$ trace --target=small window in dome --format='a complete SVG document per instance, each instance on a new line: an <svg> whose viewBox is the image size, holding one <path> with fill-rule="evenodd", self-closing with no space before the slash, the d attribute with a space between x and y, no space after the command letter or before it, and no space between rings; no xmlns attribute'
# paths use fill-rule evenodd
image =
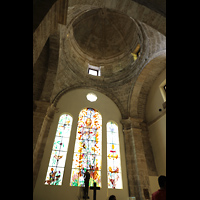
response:
<svg viewBox="0 0 200 200"><path fill-rule="evenodd" d="M98 76L98 71L93 69L89 69L88 72L90 75Z"/></svg>
<svg viewBox="0 0 200 200"><path fill-rule="evenodd" d="M95 66L88 64L88 74L95 76L101 76L101 67Z"/></svg>
<svg viewBox="0 0 200 200"><path fill-rule="evenodd" d="M86 97L88 101L89 100L91 102L93 102L97 100L97 96L96 95L92 93L88 93Z"/></svg>

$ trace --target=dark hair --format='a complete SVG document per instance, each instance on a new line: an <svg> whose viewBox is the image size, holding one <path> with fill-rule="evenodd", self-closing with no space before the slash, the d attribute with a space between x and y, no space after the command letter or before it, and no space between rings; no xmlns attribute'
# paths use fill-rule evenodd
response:
<svg viewBox="0 0 200 200"><path fill-rule="evenodd" d="M109 198L109 200L116 200L116 197L113 195L112 194Z"/></svg>
<svg viewBox="0 0 200 200"><path fill-rule="evenodd" d="M166 176L162 175L158 177L158 182L160 187L164 187L166 184Z"/></svg>

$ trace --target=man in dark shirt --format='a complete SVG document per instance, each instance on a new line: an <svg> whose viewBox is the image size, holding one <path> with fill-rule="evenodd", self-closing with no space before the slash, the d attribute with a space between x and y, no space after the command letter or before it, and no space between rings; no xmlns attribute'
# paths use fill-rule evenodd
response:
<svg viewBox="0 0 200 200"><path fill-rule="evenodd" d="M85 181L84 179L85 187L84 197L82 198L88 199L88 191L90 176L90 174L88 170L87 169L85 175L84 173L84 177Z"/></svg>
<svg viewBox="0 0 200 200"><path fill-rule="evenodd" d="M152 200L166 200L166 176L161 175L160 177L159 175L158 181L160 188L160 189L152 194Z"/></svg>

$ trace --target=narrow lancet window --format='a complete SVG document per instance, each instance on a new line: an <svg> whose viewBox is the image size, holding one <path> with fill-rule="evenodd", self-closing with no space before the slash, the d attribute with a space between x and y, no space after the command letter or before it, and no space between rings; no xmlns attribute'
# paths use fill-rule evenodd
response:
<svg viewBox="0 0 200 200"><path fill-rule="evenodd" d="M70 138L72 122L73 119L72 118L69 114L64 114L60 116L59 121L57 128L56 135L54 141L52 150L46 176L45 181L45 185L62 185L62 182L65 164L67 153L69 140Z"/></svg>
<svg viewBox="0 0 200 200"><path fill-rule="evenodd" d="M119 141L119 137L118 128L117 124L111 121L110 120L107 124L107 166L108 184L108 188L115 189L122 189L122 183L121 164L120 150Z"/></svg>

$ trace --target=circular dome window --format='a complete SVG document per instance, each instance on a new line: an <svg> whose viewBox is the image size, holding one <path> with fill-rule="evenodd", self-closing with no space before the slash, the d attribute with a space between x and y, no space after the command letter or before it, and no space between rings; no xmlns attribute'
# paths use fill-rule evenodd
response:
<svg viewBox="0 0 200 200"><path fill-rule="evenodd" d="M89 100L91 102L95 102L97 100L97 96L93 93L88 93L86 96L87 100Z"/></svg>

